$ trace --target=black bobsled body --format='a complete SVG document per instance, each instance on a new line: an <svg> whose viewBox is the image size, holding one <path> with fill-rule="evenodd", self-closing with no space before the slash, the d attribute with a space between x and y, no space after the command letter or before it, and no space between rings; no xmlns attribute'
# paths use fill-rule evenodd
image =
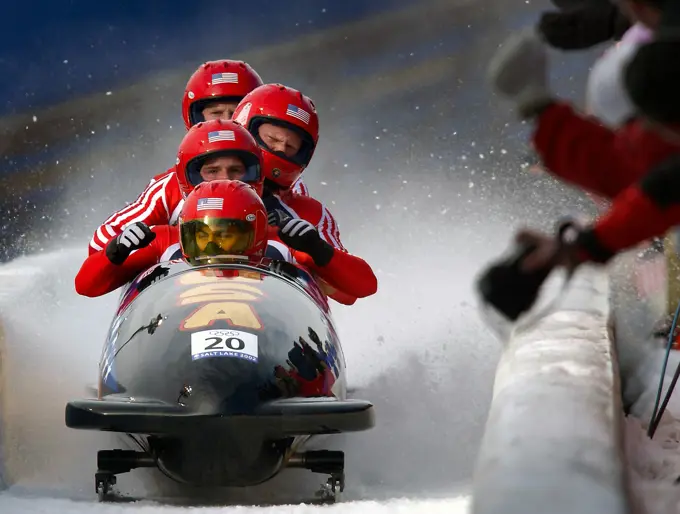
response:
<svg viewBox="0 0 680 514"><path fill-rule="evenodd" d="M192 267L181 261L165 262L139 276L126 290L106 341L100 365L98 398L68 402L66 409L66 425L72 428L130 433L145 451L101 451L98 457L97 488L101 496L107 492L115 474L143 466L156 466L176 481L208 486L250 486L266 481L286 467L302 467L330 474L337 484L342 473L342 452L302 452L306 440L313 435L365 430L373 426L373 407L369 402L346 399L345 361L326 298L308 272L285 262L259 266L235 265ZM160 280L150 284L145 278L151 274Z"/></svg>

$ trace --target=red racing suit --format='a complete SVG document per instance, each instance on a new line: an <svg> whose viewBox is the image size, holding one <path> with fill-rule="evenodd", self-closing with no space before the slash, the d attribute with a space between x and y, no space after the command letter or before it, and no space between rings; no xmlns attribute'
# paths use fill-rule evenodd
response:
<svg viewBox="0 0 680 514"><path fill-rule="evenodd" d="M119 234L130 224L137 222L143 222L150 227L157 225L173 225L177 222L183 203L183 196L174 169L174 167L165 172L155 176L136 200L124 208L112 214L95 232L89 244L89 254L103 250L108 242ZM293 192L305 196L309 194L301 176L292 187ZM332 233L325 233L319 230L323 237L331 244Z"/></svg>
<svg viewBox="0 0 680 514"><path fill-rule="evenodd" d="M133 251L121 265L113 265L106 255L105 250L90 254L81 267L75 279L75 287L78 294L90 297L97 297L115 290L133 279L140 273L158 263L169 259L179 248L179 232L176 226L161 225L151 228L157 237L146 247ZM377 281L369 265L361 259L343 251L336 250L330 262L322 267L316 266L310 256L305 253L290 249L278 240L275 229L271 229L269 245L275 245L286 261L296 262L305 267L320 278L334 290L328 294L338 302L351 305L357 298L374 294L377 289ZM280 251L282 246L288 251Z"/></svg>
<svg viewBox="0 0 680 514"><path fill-rule="evenodd" d="M377 280L370 266L363 260L348 253L341 242L339 229L336 221L328 209L319 201L311 197L287 191L283 195L277 196L278 204L277 208L281 208L290 216L303 219L315 225L320 234L325 241L334 247L336 251L332 260L324 269L334 269L332 276L322 272L322 268L316 267L311 257L301 252L295 253L295 258L297 262L318 274L324 282L335 290L328 295L339 302L350 306L359 298L370 296L377 291ZM265 200L265 206L269 201Z"/></svg>

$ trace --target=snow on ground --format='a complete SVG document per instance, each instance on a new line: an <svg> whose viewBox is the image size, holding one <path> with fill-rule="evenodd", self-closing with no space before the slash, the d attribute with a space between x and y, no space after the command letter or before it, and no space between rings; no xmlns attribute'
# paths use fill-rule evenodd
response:
<svg viewBox="0 0 680 514"><path fill-rule="evenodd" d="M624 428L624 434L626 441L626 451L630 468L632 491L638 503L646 514L667 514L680 512L680 486L674 484L675 479L680 476L680 419L668 415L659 427L653 439L649 439L646 433L648 423L630 415L625 421Z"/></svg>
<svg viewBox="0 0 680 514"><path fill-rule="evenodd" d="M232 514L245 514L265 512L274 512L282 514L306 514L321 511L331 514L358 513L365 514L399 514L403 513L416 514L460 514L467 512L469 501L465 496L451 499L437 500L411 500L405 499L383 502L369 501L342 503L330 506L322 507L307 504L301 505L283 505L270 508L238 506L230 508L228 512ZM0 497L0 504L5 512L12 512L30 514L51 514L59 512L66 512L76 514L93 512L93 504L84 502L76 502L72 500L54 500L15 498L11 497L7 498ZM130 505L134 512L142 514L170 513L169 507L138 502ZM98 505L95 511L101 514L106 514L118 512L125 508L118 505ZM203 514L225 513L225 507L204 507L199 511Z"/></svg>
<svg viewBox="0 0 680 514"><path fill-rule="evenodd" d="M643 385L641 393L624 422L625 449L629 465L632 490L636 503L644 514L667 514L680 512L680 486L674 483L680 475L680 388L676 387L665 413L652 439L646 436L658 387L664 351L655 350L647 353L643 363L637 371L638 378ZM674 373L680 361L680 355L673 350L668 362L661 401L669 387Z"/></svg>

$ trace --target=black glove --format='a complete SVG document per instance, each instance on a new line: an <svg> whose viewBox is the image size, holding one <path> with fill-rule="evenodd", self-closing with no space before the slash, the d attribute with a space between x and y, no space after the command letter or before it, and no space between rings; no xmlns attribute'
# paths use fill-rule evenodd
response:
<svg viewBox="0 0 680 514"><path fill-rule="evenodd" d="M603 42L613 39L621 31L616 22L620 22L620 13L615 5L604 3L605 4L587 5L572 10L556 12L544 12L541 16L538 26L538 30L549 44L553 47L564 50L575 50L589 48Z"/></svg>
<svg viewBox="0 0 680 514"><path fill-rule="evenodd" d="M145 289L155 282L163 278L169 274L169 268L165 266L159 265L141 279L138 281L137 288L138 291Z"/></svg>
<svg viewBox="0 0 680 514"><path fill-rule="evenodd" d="M593 249L594 245L587 248L582 247L583 233L572 220L566 220L558 225L556 236L546 235L535 231L523 230L516 237L516 246L512 254L495 262L485 270L477 282L477 289L484 301L489 304L511 321L515 321L533 306L538 296L540 287L553 269L558 266L566 267L570 275L581 263L578 251Z"/></svg>
<svg viewBox="0 0 680 514"><path fill-rule="evenodd" d="M112 264L119 265L125 261L132 251L138 249L146 247L155 239L156 235L144 222L137 222L125 228L123 232L109 242L106 248L106 255Z"/></svg>
<svg viewBox="0 0 680 514"><path fill-rule="evenodd" d="M285 223L294 218L281 209L276 209L268 210L268 224L274 226L278 227L282 227Z"/></svg>
<svg viewBox="0 0 680 514"><path fill-rule="evenodd" d="M299 218L284 217L279 223L275 211L269 214L270 223L279 227L279 236L284 244L296 250L304 252L311 256L317 266L323 267L329 263L333 256L335 251L334 247L321 238L316 227L309 222Z"/></svg>

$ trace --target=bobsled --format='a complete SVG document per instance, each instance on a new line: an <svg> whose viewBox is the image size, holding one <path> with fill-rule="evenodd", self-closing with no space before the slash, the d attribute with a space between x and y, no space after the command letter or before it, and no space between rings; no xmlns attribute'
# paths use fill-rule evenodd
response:
<svg viewBox="0 0 680 514"><path fill-rule="evenodd" d="M134 279L123 292L118 310L111 324L100 362L97 398L70 401L65 408L65 422L69 428L122 433L134 441L135 450L114 449L98 451L95 489L101 502L115 497L116 475L142 467L155 468L175 481L200 486L248 487L268 481L286 468L302 468L330 476L318 492L325 501L335 501L344 487L344 452L327 450L305 451L306 443L315 436L367 430L374 426L374 410L371 402L347 398L345 360L326 298L316 281L303 269L290 263L270 261L260 265L234 264L192 266L180 260L160 263Z"/></svg>

